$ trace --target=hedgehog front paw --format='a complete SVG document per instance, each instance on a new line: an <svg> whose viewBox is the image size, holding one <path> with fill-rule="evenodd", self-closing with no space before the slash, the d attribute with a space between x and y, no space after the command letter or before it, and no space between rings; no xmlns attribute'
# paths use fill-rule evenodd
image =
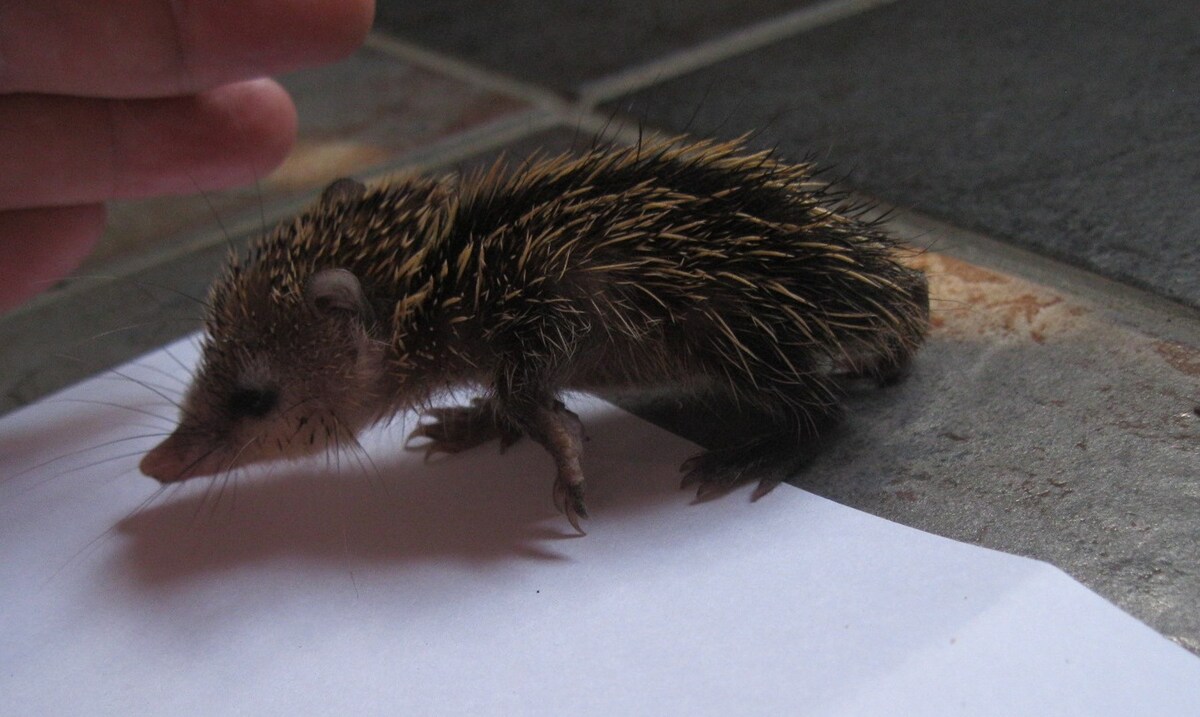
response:
<svg viewBox="0 0 1200 717"><path fill-rule="evenodd" d="M490 399L475 398L469 406L437 407L428 410L422 414L422 423L410 433L405 443L406 450L424 450L426 461L435 453L459 453L499 437L501 453L521 438L521 431L500 421L494 410ZM425 439L421 444L413 445L414 440Z"/></svg>

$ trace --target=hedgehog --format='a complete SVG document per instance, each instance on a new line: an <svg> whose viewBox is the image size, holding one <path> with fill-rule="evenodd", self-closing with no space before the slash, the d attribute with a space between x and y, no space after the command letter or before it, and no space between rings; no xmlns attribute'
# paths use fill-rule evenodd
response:
<svg viewBox="0 0 1200 717"><path fill-rule="evenodd" d="M785 163L772 151L750 151L744 138L725 142L676 138L625 146L595 145L580 153L532 157L512 167L504 159L467 176L409 178L369 188L352 179L335 180L309 209L255 241L244 259L235 252L209 294L201 358L173 433L142 458L140 470L164 483L335 449L372 424L414 408L429 407L407 441L450 454L499 438L502 448L525 435L546 449L555 462L554 502L576 530L588 515L581 459L585 431L561 399L566 391L666 390L751 410L765 419L762 430L685 462L683 483L704 497L758 476L756 499L808 462L839 415L847 380L870 379L884 385L899 378L928 331L929 305L925 275L901 263L906 247L821 178L812 163ZM431 408L448 386L474 387L478 396L467 405Z"/></svg>

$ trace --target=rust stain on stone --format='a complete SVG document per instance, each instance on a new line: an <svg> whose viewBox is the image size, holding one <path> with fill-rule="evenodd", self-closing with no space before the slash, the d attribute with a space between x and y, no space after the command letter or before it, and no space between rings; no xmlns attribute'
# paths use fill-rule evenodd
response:
<svg viewBox="0 0 1200 717"><path fill-rule="evenodd" d="M1181 343L1166 341L1158 341L1153 345L1156 351L1166 362L1179 372L1195 377L1200 377L1200 349Z"/></svg>
<svg viewBox="0 0 1200 717"><path fill-rule="evenodd" d="M1079 328L1081 318L1088 313L1087 309L1042 286L936 253L926 253L914 260L913 265L925 271L930 283L932 316L931 323L935 332L959 338L982 337L1012 339L1043 343L1050 337L1067 334Z"/></svg>
<svg viewBox="0 0 1200 717"><path fill-rule="evenodd" d="M941 267L963 281L978 284L1004 284L1008 279L994 272L964 262L940 255L931 256L927 255L923 258L935 259Z"/></svg>

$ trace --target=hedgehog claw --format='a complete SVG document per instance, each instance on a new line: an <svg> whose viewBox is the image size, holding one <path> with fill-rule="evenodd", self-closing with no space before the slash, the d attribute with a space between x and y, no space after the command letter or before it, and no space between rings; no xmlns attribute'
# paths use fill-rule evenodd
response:
<svg viewBox="0 0 1200 717"><path fill-rule="evenodd" d="M697 486L695 498L696 502L706 502L724 495L732 490L736 483L727 484L718 482L704 482Z"/></svg>
<svg viewBox="0 0 1200 717"><path fill-rule="evenodd" d="M722 464L720 453L708 452L690 457L681 464L680 469L684 474L680 482L680 490L696 486L696 500L700 502L708 500L728 492L741 480L742 470Z"/></svg>
<svg viewBox="0 0 1200 717"><path fill-rule="evenodd" d="M440 453L444 453L450 455L456 452L440 444L435 443L424 446L425 450L423 458L423 462L428 463L432 460L434 456Z"/></svg>
<svg viewBox="0 0 1200 717"><path fill-rule="evenodd" d="M439 407L430 408L422 414L422 418L430 420L417 426L409 435L404 444L405 450L424 450L426 461L436 452L452 454L468 450L498 437L502 452L520 439L521 433L516 429L500 425L489 400L475 398L469 407L461 406ZM413 442L418 439L427 439L429 443L424 443L414 446Z"/></svg>
<svg viewBox="0 0 1200 717"><path fill-rule="evenodd" d="M520 440L521 436L520 431L507 431L501 430L499 438L499 449L501 454L504 454L509 448Z"/></svg>
<svg viewBox="0 0 1200 717"><path fill-rule="evenodd" d="M586 535L586 531L582 529L580 522L581 518L585 519L589 517L584 500L582 483L573 483L560 479L554 483L553 497L555 505L559 512L564 514L574 529L581 535Z"/></svg>
<svg viewBox="0 0 1200 717"><path fill-rule="evenodd" d="M759 482L750 498L751 502L755 502L769 493L782 483L782 479L770 477L763 477Z"/></svg>
<svg viewBox="0 0 1200 717"><path fill-rule="evenodd" d="M680 483L681 490L696 485L696 502L703 502L728 493L746 481L757 478L758 484L751 496L751 501L756 501L774 489L794 469L801 468L808 458L804 451L793 448L785 452L768 440L763 440L732 448L701 453L688 459L681 465L680 470L685 472ZM785 446L794 445L786 442Z"/></svg>

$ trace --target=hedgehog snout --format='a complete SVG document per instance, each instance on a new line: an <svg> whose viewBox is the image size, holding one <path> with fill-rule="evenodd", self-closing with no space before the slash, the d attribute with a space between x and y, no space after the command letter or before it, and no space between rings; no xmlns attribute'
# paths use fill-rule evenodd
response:
<svg viewBox="0 0 1200 717"><path fill-rule="evenodd" d="M194 477L218 472L220 467L216 458L215 451L188 444L181 440L177 434L173 434L146 454L139 463L139 468L142 473L164 484L179 482Z"/></svg>

